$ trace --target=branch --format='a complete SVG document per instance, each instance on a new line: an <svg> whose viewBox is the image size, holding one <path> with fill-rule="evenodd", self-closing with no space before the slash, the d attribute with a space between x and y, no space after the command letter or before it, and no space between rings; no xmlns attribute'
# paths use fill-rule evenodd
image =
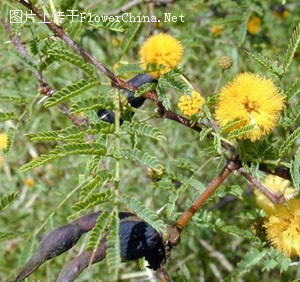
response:
<svg viewBox="0 0 300 282"><path fill-rule="evenodd" d="M29 61L33 61L32 57L27 51L20 40L19 36L14 37L12 33L12 29L10 24L3 20L1 21L7 34L8 34L10 40L14 45L19 53ZM39 92L44 95L48 97L52 96L53 95L55 91L51 88L47 81L45 81L40 71L36 70L33 73L34 75L37 79L40 85ZM76 115L71 114L69 109L67 105L63 103L58 106L63 113L70 119L72 123L80 129L81 129L82 125L87 123L85 120L81 120L76 117Z"/></svg>
<svg viewBox="0 0 300 282"><path fill-rule="evenodd" d="M257 180L252 176L246 172L244 168L241 167L238 171L255 187L269 199L274 203L276 204L283 203L285 202L285 198L283 194L284 193L274 193L272 192Z"/></svg>
<svg viewBox="0 0 300 282"><path fill-rule="evenodd" d="M60 26L57 25L48 18L34 5L28 0L15 0L28 8L41 19L56 36L60 38L68 45L72 48L78 53L87 61L94 65L98 70L109 78L112 82L112 86L118 88L123 89L134 92L139 88L125 81L118 77L107 68L92 55L90 54L80 46L67 35ZM158 101L157 94L153 91L143 94L146 99L149 99L155 102L159 109L161 116L168 119L173 120L198 132L202 130L198 125L193 125L190 120L164 108L162 104ZM291 176L288 169L280 168L275 168L274 172L270 172L270 171L265 165L261 165L260 168L263 172L272 173L285 178L291 180ZM223 148L228 150L233 149L223 142L222 144Z"/></svg>
<svg viewBox="0 0 300 282"><path fill-rule="evenodd" d="M107 68L92 55L90 54L73 40L64 32L62 28L53 22L46 16L34 5L30 1L20 0L15 0L20 3L29 9L38 17L43 21L54 34L56 36L63 40L66 44L72 48L78 53L87 61L94 65L98 70L109 78L114 84L120 88L128 90L133 91L137 90L137 88L123 80L118 77Z"/></svg>
<svg viewBox="0 0 300 282"><path fill-rule="evenodd" d="M214 192L217 188L231 173L233 171L239 168L239 166L238 162L231 160L226 165L222 170L213 180L207 187L205 190L189 209L181 215L175 224L175 226L179 232L183 232L182 231L186 225L187 225L194 215L206 201Z"/></svg>

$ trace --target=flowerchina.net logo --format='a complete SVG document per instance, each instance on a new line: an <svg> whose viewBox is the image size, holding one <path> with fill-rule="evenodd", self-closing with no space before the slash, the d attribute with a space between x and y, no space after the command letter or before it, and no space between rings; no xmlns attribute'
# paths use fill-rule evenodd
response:
<svg viewBox="0 0 300 282"><path fill-rule="evenodd" d="M94 24L100 23L115 22L143 22L147 23L152 22L184 22L184 15L174 15L171 13L164 13L162 18L159 18L153 15L153 16L144 15L140 13L136 15L129 13L124 13L120 15L116 16L102 15L93 15L90 13L81 13L77 10L57 11L52 14L44 13L42 21L37 21L36 18L37 15L32 12L25 11L19 10L10 10L10 23L15 24L20 24L28 22L37 23L50 23L50 20L60 25L66 18L70 20L71 23L76 22L86 22Z"/></svg>

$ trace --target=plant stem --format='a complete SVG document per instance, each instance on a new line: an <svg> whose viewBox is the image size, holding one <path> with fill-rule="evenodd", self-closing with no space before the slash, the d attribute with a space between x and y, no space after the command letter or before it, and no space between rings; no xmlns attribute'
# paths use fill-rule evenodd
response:
<svg viewBox="0 0 300 282"><path fill-rule="evenodd" d="M215 177L211 183L209 184L205 190L189 209L181 215L175 224L176 229L177 228L178 232L182 232L182 231L186 225L187 225L194 215L206 201L214 192L217 188L231 173L233 171L239 168L239 164L237 162L233 161L229 161L219 174Z"/></svg>

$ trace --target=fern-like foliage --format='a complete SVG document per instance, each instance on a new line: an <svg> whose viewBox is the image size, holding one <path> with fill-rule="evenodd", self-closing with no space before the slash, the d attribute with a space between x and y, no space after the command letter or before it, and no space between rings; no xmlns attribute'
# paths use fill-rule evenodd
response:
<svg viewBox="0 0 300 282"><path fill-rule="evenodd" d="M118 209L119 208L115 207L111 215L112 219L111 218L111 223L109 233L107 237L106 246L107 250L106 251L106 262L109 270L113 275L113 276L115 280L118 276L118 272L121 262L121 255L120 240L119 236L120 228L120 222Z"/></svg>
<svg viewBox="0 0 300 282"><path fill-rule="evenodd" d="M9 120L15 120L17 119L14 112L4 113L0 112L0 122L6 121Z"/></svg>
<svg viewBox="0 0 300 282"><path fill-rule="evenodd" d="M19 169L22 171L27 171L33 168L50 162L53 160L61 158L66 156L73 155L85 154L90 155L101 155L105 154L106 150L106 149L103 145L96 143L82 144L73 143L72 143L65 145L61 146L57 146L51 151L47 154L44 154L28 163L24 165Z"/></svg>
<svg viewBox="0 0 300 282"><path fill-rule="evenodd" d="M78 201L77 203L72 206L72 209L76 212L81 212L94 207L102 203L107 202L112 199L113 196L111 191L109 190L104 191L106 192L94 192L94 191L86 196L83 200Z"/></svg>
<svg viewBox="0 0 300 282"><path fill-rule="evenodd" d="M116 156L117 158L120 157L120 158L129 160L136 161L140 162L146 166L156 171L160 171L162 168L162 166L158 159L155 157L146 152L143 152L137 149L132 150L126 149L122 149L120 153L120 156Z"/></svg>
<svg viewBox="0 0 300 282"><path fill-rule="evenodd" d="M141 22L132 22L129 27L126 31L124 35L124 37L122 41L120 46L122 51L122 54L125 54L130 46L130 45L132 42L139 29L141 26Z"/></svg>
<svg viewBox="0 0 300 282"><path fill-rule="evenodd" d="M242 19L242 21L240 25L239 34L239 46L242 46L245 40L247 32L247 27L250 16L252 11L248 8L243 14Z"/></svg>
<svg viewBox="0 0 300 282"><path fill-rule="evenodd" d="M300 152L298 151L295 156L294 160L291 161L291 165L290 170L293 183L295 189L299 189L300 187Z"/></svg>
<svg viewBox="0 0 300 282"><path fill-rule="evenodd" d="M295 125L300 116L299 106L299 102L298 102L294 104L293 108L290 109L289 113L285 117L281 119L279 124L285 128L288 129L292 126Z"/></svg>
<svg viewBox="0 0 300 282"><path fill-rule="evenodd" d="M82 186L80 193L79 200L81 201L85 201L88 196L94 192L96 188L102 186L100 185L104 185L109 181L113 180L113 179L112 175L107 172L106 170L101 170L97 175L92 181Z"/></svg>
<svg viewBox="0 0 300 282"><path fill-rule="evenodd" d="M277 62L272 62L267 58L260 54L255 55L249 51L244 49L244 52L252 58L257 62L268 70L272 73L278 76L282 76L284 72L284 70L283 66L279 65L279 63Z"/></svg>
<svg viewBox="0 0 300 282"><path fill-rule="evenodd" d="M87 249L91 250L94 252L97 248L100 242L103 238L108 228L110 227L111 223L111 213L110 215L107 211L103 211L99 217L97 219L96 223L94 227L91 231L89 237L88 243L87 245Z"/></svg>
<svg viewBox="0 0 300 282"><path fill-rule="evenodd" d="M51 49L53 50L48 50L48 56L54 57L56 59L65 61L74 65L78 67L84 71L92 77L95 75L94 68L91 64L87 63L83 60L81 56L78 55L62 49Z"/></svg>
<svg viewBox="0 0 300 282"><path fill-rule="evenodd" d="M93 79L87 80L82 79L82 80L67 86L64 88L56 92L49 98L48 99L44 105L46 108L49 107L54 106L75 96L81 94L91 88L95 87L99 85L99 81Z"/></svg>
<svg viewBox="0 0 300 282"><path fill-rule="evenodd" d="M281 159L294 144L300 136L300 127L298 127L290 136L289 135L280 147L279 150L279 156Z"/></svg>
<svg viewBox="0 0 300 282"><path fill-rule="evenodd" d="M255 126L256 125L248 125L244 126L245 127L235 129L230 132L227 137L229 140L233 140L238 138L242 136L244 136L250 133L254 130Z"/></svg>
<svg viewBox="0 0 300 282"><path fill-rule="evenodd" d="M113 104L111 100L106 94L105 96L91 97L86 98L80 101L74 102L70 110L72 112L70 113L74 113L85 112L90 110L107 109L111 109L113 108Z"/></svg>
<svg viewBox="0 0 300 282"><path fill-rule="evenodd" d="M291 63L295 53L297 49L300 42L300 22L293 32L289 43L283 64L283 72L286 73Z"/></svg>
<svg viewBox="0 0 300 282"><path fill-rule="evenodd" d="M12 193L6 196L0 198L0 211L3 211L5 209L17 199L19 195L19 192L15 192L17 193Z"/></svg>
<svg viewBox="0 0 300 282"><path fill-rule="evenodd" d="M47 131L35 133L31 133L27 134L31 141L65 141L82 140L85 135L84 131L79 131L77 127L76 126L72 126L56 131Z"/></svg>
<svg viewBox="0 0 300 282"><path fill-rule="evenodd" d="M93 17L87 22L86 22L88 25L94 28L98 28L105 29L117 32L124 32L126 29L121 22L113 21L109 21L109 19L107 18L103 18L101 22L100 20L102 19L97 19L94 17ZM104 15L103 17L105 17Z"/></svg>
<svg viewBox="0 0 300 282"><path fill-rule="evenodd" d="M287 89L286 94L288 100L290 100L291 99L300 93L300 78L299 78Z"/></svg>
<svg viewBox="0 0 300 282"><path fill-rule="evenodd" d="M0 243L4 241L10 240L18 237L24 237L29 234L25 233L17 232L0 232Z"/></svg>
<svg viewBox="0 0 300 282"><path fill-rule="evenodd" d="M122 133L125 134L125 133L130 134L135 134L139 136L143 136L155 139L159 141L166 141L166 139L164 135L156 128L146 123L138 122L131 123L127 121L125 121L122 126Z"/></svg>
<svg viewBox="0 0 300 282"><path fill-rule="evenodd" d="M139 97L148 92L156 89L156 84L154 83L146 83L144 84L140 87L139 88L135 93L135 97Z"/></svg>
<svg viewBox="0 0 300 282"><path fill-rule="evenodd" d="M26 100L26 99L20 97L14 96L10 96L0 95L0 102L5 102L12 103L16 105L23 105L27 103Z"/></svg>
<svg viewBox="0 0 300 282"><path fill-rule="evenodd" d="M126 195L123 195L123 196L120 200L131 210L139 217L149 224L155 229L160 232L163 233L165 232L165 226L163 222L156 214L146 207L139 201L134 198L131 197Z"/></svg>

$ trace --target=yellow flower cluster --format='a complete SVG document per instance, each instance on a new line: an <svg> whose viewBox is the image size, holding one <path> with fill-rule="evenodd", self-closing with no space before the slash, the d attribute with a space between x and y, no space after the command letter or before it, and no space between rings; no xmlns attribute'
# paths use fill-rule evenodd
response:
<svg viewBox="0 0 300 282"><path fill-rule="evenodd" d="M221 89L218 101L216 107L215 117L218 124L222 127L226 126L229 122L239 121L229 128L228 133L235 129L240 129L248 125L253 125L253 129L251 131L239 137L242 139L250 139L253 141L260 139L264 135L270 133L275 126L279 115L284 106L284 97L281 95L271 79L267 79L251 73L241 73L233 81Z"/></svg>
<svg viewBox="0 0 300 282"><path fill-rule="evenodd" d="M223 30L222 26L218 25L212 25L210 30L213 35L217 37L218 36L220 36L223 31Z"/></svg>
<svg viewBox="0 0 300 282"><path fill-rule="evenodd" d="M247 27L247 31L251 34L255 35L259 33L261 29L261 19L258 17L253 17L248 23Z"/></svg>
<svg viewBox="0 0 300 282"><path fill-rule="evenodd" d="M180 97L178 103L178 107L183 114L187 116L191 116L201 111L201 107L204 102L204 98L201 96L199 92L193 91L191 96L185 94Z"/></svg>
<svg viewBox="0 0 300 282"><path fill-rule="evenodd" d="M291 199L284 204L275 205L267 198L258 191L255 191L256 200L258 205L267 213L267 218L264 225L266 232L267 238L273 246L282 251L285 255L289 257L297 255L300 255L300 200L293 198ZM296 190L290 187L290 182L277 176L269 175L263 182L264 185L273 192L282 192L286 196L290 195Z"/></svg>
<svg viewBox="0 0 300 282"><path fill-rule="evenodd" d="M272 243L272 245L281 250L285 255L289 257L297 255L300 256L300 201L297 199L292 199L288 201L287 205L278 205L276 208L276 212L269 216L265 224L267 235L268 240Z"/></svg>
<svg viewBox="0 0 300 282"><path fill-rule="evenodd" d="M167 34L161 33L150 37L145 41L140 50L141 64L143 69L150 72L149 73L152 77L157 78L163 74L178 66L181 61L183 54L183 49L182 44L178 40ZM150 64L155 66L155 70L152 69L152 65L149 71L149 63Z"/></svg>
<svg viewBox="0 0 300 282"><path fill-rule="evenodd" d="M7 148L8 142L8 137L7 133L1 133L0 136L0 149L6 150L5 149Z"/></svg>

